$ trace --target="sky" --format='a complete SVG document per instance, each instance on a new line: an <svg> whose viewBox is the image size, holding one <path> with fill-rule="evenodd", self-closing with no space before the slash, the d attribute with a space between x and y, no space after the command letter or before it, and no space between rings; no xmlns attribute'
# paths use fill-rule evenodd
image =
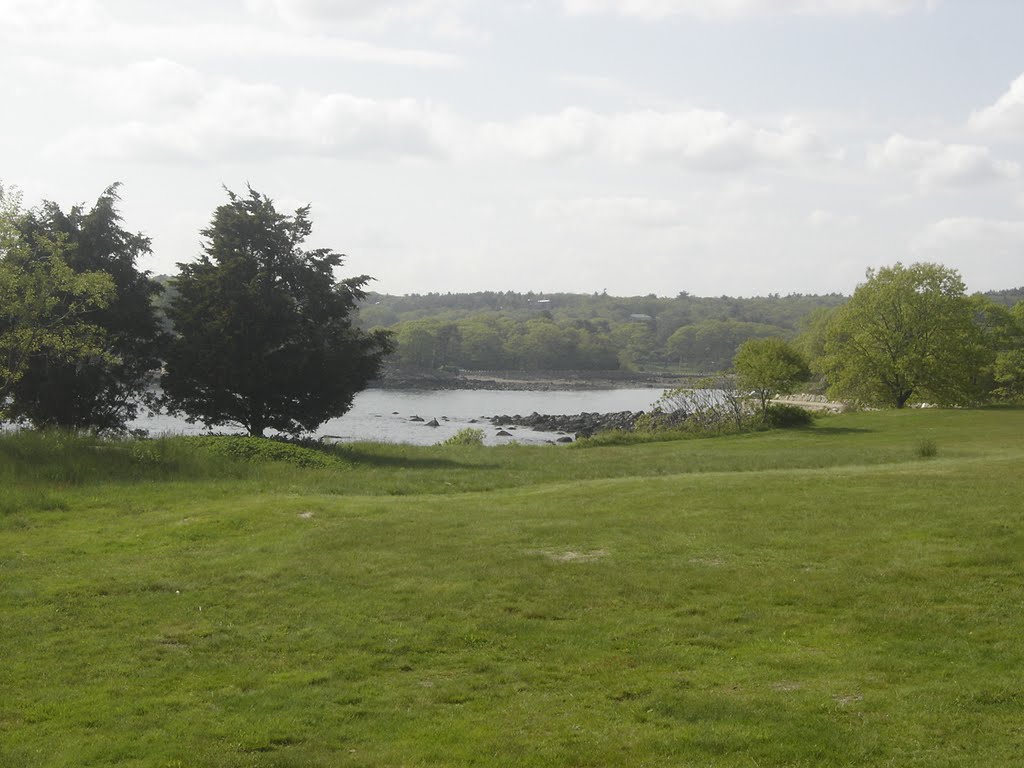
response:
<svg viewBox="0 0 1024 768"><path fill-rule="evenodd" d="M249 184L288 212L309 203L314 230L308 247L329 247L348 256L340 276L370 274L372 290L394 294L496 290L674 296L853 292L868 268L923 260L958 269L971 292L1024 286L1024 3L1019 0L181 0L0 0L0 183L21 189L25 203L91 204L112 182L120 182L124 227L151 236L153 253L138 266L165 275L199 256L213 210Z"/></svg>

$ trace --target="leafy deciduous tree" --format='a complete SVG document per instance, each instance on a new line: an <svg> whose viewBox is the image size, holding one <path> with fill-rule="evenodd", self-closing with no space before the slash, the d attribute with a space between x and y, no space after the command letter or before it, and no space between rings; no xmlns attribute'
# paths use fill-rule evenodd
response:
<svg viewBox="0 0 1024 768"><path fill-rule="evenodd" d="M89 312L107 305L115 292L110 276L99 272L75 273L64 260L66 246L62 237L37 234L30 242L22 230L25 215L21 208L20 194L0 186L0 414L3 414L10 392L23 376L33 355L45 349L52 357L70 361L80 361L91 356L102 356L102 331L86 319Z"/></svg>
<svg viewBox="0 0 1024 768"><path fill-rule="evenodd" d="M46 345L33 354L24 373L12 390L11 415L39 426L50 425L74 429L121 430L134 418L160 366L162 334L152 300L161 288L136 266L137 259L150 252L149 238L123 230L117 208L117 184L106 189L89 212L78 206L65 213L51 201L24 217L21 228L26 241L36 251L47 242L63 242L63 260L77 274L96 272L109 275L117 292L105 307L91 310L87 316L91 323L103 330L102 355L69 361ZM63 304L54 308L58 314L65 310Z"/></svg>
<svg viewBox="0 0 1024 768"><path fill-rule="evenodd" d="M208 425L241 425L252 435L263 435L267 428L294 435L312 430L327 419L344 414L351 406L354 395L378 374L383 357L392 350L390 336L383 331L365 332L354 325L354 315L369 277L359 276L337 282L333 273L345 257L328 249L303 250L301 246L311 232L308 206L298 209L292 217L278 213L270 199L250 188L247 197L228 192L229 202L217 208L209 227L202 232L207 241L199 261L179 265L181 272L175 283L179 293L168 311L176 332L161 381L170 407Z"/></svg>
<svg viewBox="0 0 1024 768"><path fill-rule="evenodd" d="M766 414L768 403L775 395L791 393L797 384L807 380L809 373L808 364L802 355L791 344L780 338L751 339L741 345L734 360L737 382L739 388L753 393L758 402L763 419Z"/></svg>
<svg viewBox="0 0 1024 768"><path fill-rule="evenodd" d="M995 357L992 373L994 396L1002 400L1018 400L1024 397L1024 300L1009 310L1001 307L997 310L989 306L987 316L996 313L995 331L988 334L995 337Z"/></svg>
<svg viewBox="0 0 1024 768"><path fill-rule="evenodd" d="M861 402L902 408L912 398L925 399L942 404L959 404L971 401L978 395L977 375L990 356L974 318L974 313L958 272L940 265L919 262L906 267L898 263L893 266L867 271L867 281L858 287L849 302L837 310L828 324L824 355L816 364L830 384L830 395L841 398L851 398Z"/></svg>

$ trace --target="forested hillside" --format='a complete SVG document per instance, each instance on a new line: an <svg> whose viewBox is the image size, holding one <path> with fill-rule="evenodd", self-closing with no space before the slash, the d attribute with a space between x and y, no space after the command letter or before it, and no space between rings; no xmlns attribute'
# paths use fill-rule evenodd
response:
<svg viewBox="0 0 1024 768"><path fill-rule="evenodd" d="M739 345L749 339L776 336L792 338L799 332L802 320L814 312L833 308L845 302L844 295L794 295L746 298L693 296L684 292L671 299L656 296L618 297L602 294L483 292L463 294L434 294L398 296L371 293L361 310L361 322L367 327L386 327L396 332L398 363L425 368L452 367L478 369L565 369L602 370L670 367L696 371L720 369L729 365Z"/></svg>
<svg viewBox="0 0 1024 768"><path fill-rule="evenodd" d="M360 308L360 323L365 329L384 328L393 331L398 345L392 363L424 369L452 368L482 370L646 370L669 369L682 372L706 372L729 368L739 346L750 339L780 337L812 347L830 311L844 304L850 297L835 293L820 295L797 294L756 297L699 297L683 292L671 298L652 295L628 297L592 294L481 291L470 293L431 293L400 296L370 292ZM1010 307L1024 299L1024 287L981 294L995 304ZM166 288L160 300L167 303L174 294L172 278L163 275L157 278ZM803 350L813 358L815 349Z"/></svg>

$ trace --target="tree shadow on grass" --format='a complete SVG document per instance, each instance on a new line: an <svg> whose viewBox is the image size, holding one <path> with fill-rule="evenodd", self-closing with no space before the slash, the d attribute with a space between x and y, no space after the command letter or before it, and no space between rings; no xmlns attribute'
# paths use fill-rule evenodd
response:
<svg viewBox="0 0 1024 768"><path fill-rule="evenodd" d="M856 434L866 434L876 432L877 430L864 428L842 427L825 427L815 426L806 431L816 434L831 435Z"/></svg>
<svg viewBox="0 0 1024 768"><path fill-rule="evenodd" d="M418 469L495 469L499 466L495 464L470 464L442 458L382 455L356 449L340 451L336 454L356 464L395 468Z"/></svg>

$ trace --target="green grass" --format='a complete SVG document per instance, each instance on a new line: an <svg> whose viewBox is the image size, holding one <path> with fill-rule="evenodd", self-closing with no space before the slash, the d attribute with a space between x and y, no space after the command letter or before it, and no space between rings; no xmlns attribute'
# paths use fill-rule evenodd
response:
<svg viewBox="0 0 1024 768"><path fill-rule="evenodd" d="M0 441L0 766L970 766L1013 765L1024 751L1024 410L858 413L822 419L812 428L703 440L592 448L348 446L329 452L331 467L307 467L283 457L211 451L179 440L111 445L53 435L13 435Z"/></svg>

